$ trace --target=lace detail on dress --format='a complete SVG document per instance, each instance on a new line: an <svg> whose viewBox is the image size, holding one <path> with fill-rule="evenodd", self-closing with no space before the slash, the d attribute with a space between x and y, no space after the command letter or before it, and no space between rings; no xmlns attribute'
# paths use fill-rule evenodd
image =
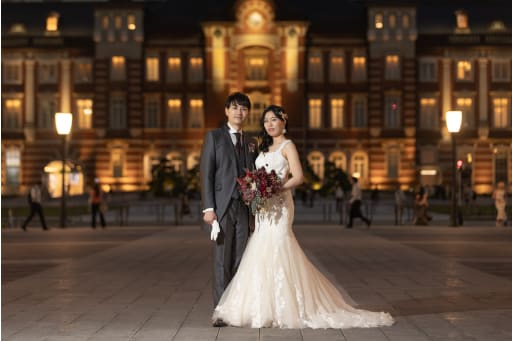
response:
<svg viewBox="0 0 512 341"><path fill-rule="evenodd" d="M289 190L285 190L278 196L271 198L269 204L270 209L256 215L256 229L250 238L240 264L238 271L224 293L213 315L213 319L221 318L231 326L295 328L340 328L385 326L393 324L393 319L389 314L381 312L373 312L357 309L347 304L341 293L329 281L307 258L297 241L292 229L294 207L292 195ZM281 153L282 148L290 141L286 140L275 152L260 153L256 161L256 168L264 167L268 170L274 169L281 179L287 179L289 170L288 162Z"/></svg>

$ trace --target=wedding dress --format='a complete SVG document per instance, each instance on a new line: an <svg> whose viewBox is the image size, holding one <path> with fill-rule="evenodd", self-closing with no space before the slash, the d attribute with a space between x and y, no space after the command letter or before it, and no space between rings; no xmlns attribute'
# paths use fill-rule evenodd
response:
<svg viewBox="0 0 512 341"><path fill-rule="evenodd" d="M308 259L299 245L292 230L294 214L294 205L291 192L287 190L269 200L266 210L257 214L255 230L249 240L237 272L222 296L213 314L213 320L221 319L229 325L234 326L258 328L263 327L292 328L342 328L387 326L393 324L393 319L388 313L359 310L347 304L341 293L329 281ZM283 182L287 180L289 169L288 162L281 153L282 149L291 140L285 140L275 152L260 153L256 161L256 168L264 167L269 171L274 169Z"/></svg>

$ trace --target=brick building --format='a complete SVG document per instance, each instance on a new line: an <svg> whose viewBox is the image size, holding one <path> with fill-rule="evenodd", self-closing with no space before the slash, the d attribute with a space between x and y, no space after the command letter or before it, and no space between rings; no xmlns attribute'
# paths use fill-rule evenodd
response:
<svg viewBox="0 0 512 341"><path fill-rule="evenodd" d="M52 197L61 195L62 143L54 128L54 112L73 112L74 120L67 151L66 179L71 195L83 193L94 177L118 191L143 190L151 179L151 167L163 157L183 174L198 162L203 134L224 122L223 102L229 93L238 89L249 94L253 103L247 130L257 131L262 108L271 103L283 105L289 114L290 136L297 144L302 157L322 179L326 160L359 177L364 188L392 189L398 184L405 188L419 183L450 187L452 167L450 136L445 126L445 111L457 109L463 111L463 125L457 137L457 158L464 162L462 177L478 193L489 193L498 180L512 184L512 5L507 1L459 1L453 4L439 1L384 1L340 0L336 1L222 0L198 6L194 1L113 1L2 1L2 194L22 194L31 183L42 177Z"/></svg>

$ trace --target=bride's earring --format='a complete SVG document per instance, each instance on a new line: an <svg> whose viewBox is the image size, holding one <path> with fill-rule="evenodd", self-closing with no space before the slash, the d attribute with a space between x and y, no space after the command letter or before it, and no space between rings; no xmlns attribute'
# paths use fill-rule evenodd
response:
<svg viewBox="0 0 512 341"><path fill-rule="evenodd" d="M283 134L286 134L287 132L287 130L285 129L283 129Z"/></svg>

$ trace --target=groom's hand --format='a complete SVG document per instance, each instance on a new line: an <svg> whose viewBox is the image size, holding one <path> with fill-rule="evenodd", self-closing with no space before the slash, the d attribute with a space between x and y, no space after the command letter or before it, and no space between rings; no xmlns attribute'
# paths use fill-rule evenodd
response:
<svg viewBox="0 0 512 341"><path fill-rule="evenodd" d="M204 213L203 217L203 221L209 225L213 224L213 221L218 219L214 211L208 211Z"/></svg>

